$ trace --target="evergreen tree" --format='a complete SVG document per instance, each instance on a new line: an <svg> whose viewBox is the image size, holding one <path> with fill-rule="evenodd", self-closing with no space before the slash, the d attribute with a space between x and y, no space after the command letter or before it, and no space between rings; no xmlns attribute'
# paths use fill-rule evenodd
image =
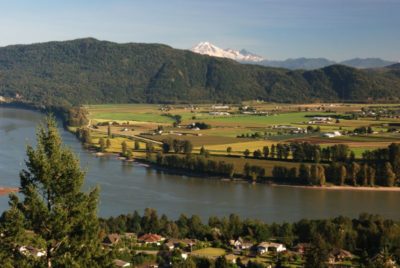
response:
<svg viewBox="0 0 400 268"><path fill-rule="evenodd" d="M226 150L228 155L231 155L232 149L232 147L227 147L227 149Z"/></svg>
<svg viewBox="0 0 400 268"><path fill-rule="evenodd" d="M392 166L389 162L386 162L383 168L382 173L382 182L384 186L388 186L390 187L394 186L395 181L396 179L396 175L393 171Z"/></svg>
<svg viewBox="0 0 400 268"><path fill-rule="evenodd" d="M121 151L123 156L125 156L127 152L128 147L126 141L123 141L121 144Z"/></svg>
<svg viewBox="0 0 400 268"><path fill-rule="evenodd" d="M108 139L106 141L106 147L109 148L111 147L111 141L112 140Z"/></svg>
<svg viewBox="0 0 400 268"><path fill-rule="evenodd" d="M186 139L183 143L183 152L186 154L191 154L193 149L193 146L191 142L187 140Z"/></svg>
<svg viewBox="0 0 400 268"><path fill-rule="evenodd" d="M22 170L20 174L21 183L20 192L24 199L20 202L15 195L11 197L12 206L5 214L8 219L5 224L5 233L16 233L15 237L9 239L15 239L15 244L19 243L20 229L12 230L17 226L23 226L34 232L35 240L43 241L45 256L37 259L38 267L111 267L102 250L99 238L99 225L97 217L98 189L93 189L88 193L80 192L84 181L84 174L81 170L77 159L71 151L63 145L54 119L50 117L46 119L45 125L39 128L37 136L37 148L28 146L26 163L27 169Z"/></svg>
<svg viewBox="0 0 400 268"><path fill-rule="evenodd" d="M299 178L301 181L301 183L307 183L309 180L311 176L311 170L309 165L301 164L299 168Z"/></svg>
<svg viewBox="0 0 400 268"><path fill-rule="evenodd" d="M104 138L100 138L99 141L99 148L100 152L105 152L106 146L106 144Z"/></svg>
<svg viewBox="0 0 400 268"><path fill-rule="evenodd" d="M358 174L358 182L360 185L367 186L368 184L368 168L369 168L367 163L364 163L361 167L361 168Z"/></svg>
<svg viewBox="0 0 400 268"><path fill-rule="evenodd" d="M344 185L347 175L347 170L345 165L343 164L338 166L338 184L340 185Z"/></svg>
<svg viewBox="0 0 400 268"><path fill-rule="evenodd" d="M134 150L139 150L140 149L140 145L139 141L135 140L134 145Z"/></svg>
<svg viewBox="0 0 400 268"><path fill-rule="evenodd" d="M265 159L267 159L269 155L270 151L268 146L264 146L263 149L263 154Z"/></svg>
<svg viewBox="0 0 400 268"><path fill-rule="evenodd" d="M255 150L253 153L254 158L261 158L262 155L261 150L257 149L259 150Z"/></svg>
<svg viewBox="0 0 400 268"><path fill-rule="evenodd" d="M367 171L368 177L368 183L370 186L374 186L375 184L376 176L375 178L376 174L376 170L373 167L369 166Z"/></svg>
<svg viewBox="0 0 400 268"><path fill-rule="evenodd" d="M108 138L111 138L112 136L111 126L112 125L108 124L107 132Z"/></svg>
<svg viewBox="0 0 400 268"><path fill-rule="evenodd" d="M271 146L270 157L273 158L275 157L275 151L276 147L275 144L272 144Z"/></svg>
<svg viewBox="0 0 400 268"><path fill-rule="evenodd" d="M353 185L353 186L357 185L357 178L360 171L360 165L353 161L354 162L351 162L349 166L349 170L348 174L349 184Z"/></svg>
<svg viewBox="0 0 400 268"><path fill-rule="evenodd" d="M305 257L306 261L305 263L305 267L310 268L321 268L328 267L326 263L328 259L328 255L329 253L326 242L324 240L320 235L317 235L313 240L311 247L306 251Z"/></svg>

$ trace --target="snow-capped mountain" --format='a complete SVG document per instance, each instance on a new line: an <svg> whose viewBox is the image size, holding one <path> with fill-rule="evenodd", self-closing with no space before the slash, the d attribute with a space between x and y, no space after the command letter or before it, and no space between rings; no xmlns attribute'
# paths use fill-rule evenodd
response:
<svg viewBox="0 0 400 268"><path fill-rule="evenodd" d="M264 60L264 58L258 55L249 52L243 49L239 51L231 49L223 49L218 47L214 45L209 42L201 42L192 48L191 51L201 54L206 55L217 57L227 58L242 62L259 62Z"/></svg>

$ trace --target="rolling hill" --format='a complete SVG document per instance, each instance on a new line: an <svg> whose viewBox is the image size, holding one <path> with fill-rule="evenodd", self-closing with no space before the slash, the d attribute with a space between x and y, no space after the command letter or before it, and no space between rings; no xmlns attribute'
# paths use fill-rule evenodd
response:
<svg viewBox="0 0 400 268"><path fill-rule="evenodd" d="M400 96L400 77L389 71L359 70L339 65L334 65L311 71L298 71L239 63L232 60L197 54L187 50L178 50L165 45L136 43L120 44L88 38L69 41L41 43L29 45L15 45L0 48L0 96L15 98L17 94L21 101L48 106L67 106L91 103L117 103L140 102L156 103L201 102L236 102L244 100L257 99L280 102L342 101L352 101L379 100L386 101L397 100Z"/></svg>

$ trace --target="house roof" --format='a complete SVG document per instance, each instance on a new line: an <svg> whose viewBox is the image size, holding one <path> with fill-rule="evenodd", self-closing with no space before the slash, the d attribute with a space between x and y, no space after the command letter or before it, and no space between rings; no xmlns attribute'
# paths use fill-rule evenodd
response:
<svg viewBox="0 0 400 268"><path fill-rule="evenodd" d="M129 267L130 265L131 264L122 260L116 259L113 261L115 266L120 267Z"/></svg>
<svg viewBox="0 0 400 268"><path fill-rule="evenodd" d="M163 240L165 239L161 236L156 234L148 233L150 234L145 234L139 237L138 240L142 242L151 243L153 243L158 242Z"/></svg>
<svg viewBox="0 0 400 268"><path fill-rule="evenodd" d="M118 243L120 240L120 235L115 233L113 233L108 235L107 235L103 241L106 243L113 244Z"/></svg>
<svg viewBox="0 0 400 268"><path fill-rule="evenodd" d="M333 257L346 258L353 258L354 256L353 254L348 251L342 249L336 248L332 250L329 255Z"/></svg>
<svg viewBox="0 0 400 268"><path fill-rule="evenodd" d="M258 246L258 247L262 247L267 248L272 247L277 248L281 246L285 246L283 244L271 242L261 242Z"/></svg>

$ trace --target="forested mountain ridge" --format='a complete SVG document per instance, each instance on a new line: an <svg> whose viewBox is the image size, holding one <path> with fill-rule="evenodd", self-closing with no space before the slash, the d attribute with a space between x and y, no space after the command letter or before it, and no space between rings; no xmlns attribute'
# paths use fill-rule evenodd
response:
<svg viewBox="0 0 400 268"><path fill-rule="evenodd" d="M340 101L354 101L379 100L386 101L397 100L400 96L400 76L388 70L359 70L339 65L335 65L312 71L296 71L252 65L241 64L232 60L199 55L189 51L174 49L166 45L133 43L120 44L88 38L69 41L41 43L29 45L15 45L0 48L0 96L11 97L20 96L21 100L39 105L66 106L90 103L117 103L140 102L160 103L189 102L234 102L255 99L280 102Z"/></svg>

